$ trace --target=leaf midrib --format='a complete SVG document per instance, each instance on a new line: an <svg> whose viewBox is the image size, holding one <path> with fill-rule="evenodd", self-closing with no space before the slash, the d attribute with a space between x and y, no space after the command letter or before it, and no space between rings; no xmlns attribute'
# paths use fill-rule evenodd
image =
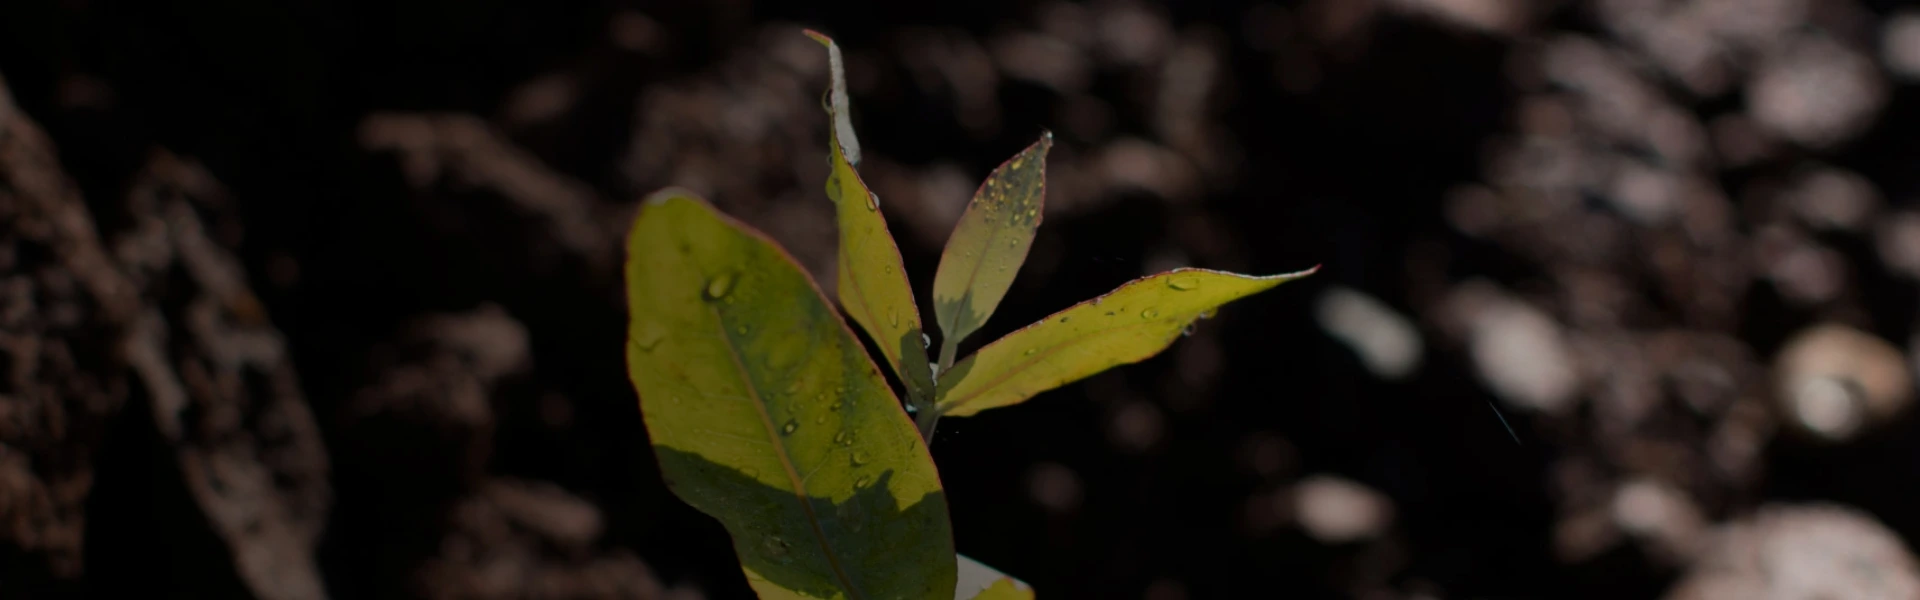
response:
<svg viewBox="0 0 1920 600"><path fill-rule="evenodd" d="M709 309L721 326L721 335L732 361L742 380L766 432L772 447L793 487L793 493L815 535L825 557L850 598L858 599L862 597L839 560L830 543L821 524L806 495L803 482L779 437L770 415L733 340L726 332L726 321L716 306Z"/></svg>
<svg viewBox="0 0 1920 600"><path fill-rule="evenodd" d="M1003 374L963 398L952 401L951 408L942 410L943 414L950 413L952 409L957 409L977 399L992 390L996 389L1007 380L1034 367L1045 358L1065 347L1076 345L1086 339L1095 335L1125 331L1134 328L1158 324L1162 321L1146 321L1138 323L1103 329L1098 329L1068 338L1016 363L1016 367L1008 370ZM983 355L987 349L983 349L971 359L977 361L979 356ZM1044 319L1041 324L1048 322ZM996 342L989 347L1000 343Z"/></svg>

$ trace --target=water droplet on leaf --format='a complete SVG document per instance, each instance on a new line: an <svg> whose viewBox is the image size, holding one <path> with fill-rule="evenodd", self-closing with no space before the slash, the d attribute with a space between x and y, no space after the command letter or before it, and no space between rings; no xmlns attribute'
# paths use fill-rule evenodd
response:
<svg viewBox="0 0 1920 600"><path fill-rule="evenodd" d="M870 455L864 451L854 451L851 456L851 461L854 466L860 466L868 463L871 459Z"/></svg>
<svg viewBox="0 0 1920 600"><path fill-rule="evenodd" d="M1144 319L1151 319L1157 317L1159 314L1156 309L1150 307L1141 311L1140 316Z"/></svg>
<svg viewBox="0 0 1920 600"><path fill-rule="evenodd" d="M1037 350L1032 348L1029 348L1023 352L1023 356L1031 356L1035 354Z"/></svg>
<svg viewBox="0 0 1920 600"><path fill-rule="evenodd" d="M871 482L871 477L867 476L861 476L855 480L854 485L856 489L862 489L868 486Z"/></svg>
<svg viewBox="0 0 1920 600"><path fill-rule="evenodd" d="M850 445L853 440L853 434L849 431L843 430L835 435L834 442L843 445Z"/></svg>
<svg viewBox="0 0 1920 600"><path fill-rule="evenodd" d="M888 320L891 326L895 327L899 327L899 317L897 312L895 309L890 307L888 310Z"/></svg>
<svg viewBox="0 0 1920 600"><path fill-rule="evenodd" d="M710 279L704 291L707 300L716 300L726 297L732 289L737 275L731 271L723 271Z"/></svg>
<svg viewBox="0 0 1920 600"><path fill-rule="evenodd" d="M931 343L930 336L923 332L921 338L922 336L923 349L930 348Z"/></svg>
<svg viewBox="0 0 1920 600"><path fill-rule="evenodd" d="M783 559L787 557L790 552L790 544L778 536L768 536L763 540L762 549L763 553L770 558L779 559Z"/></svg>
<svg viewBox="0 0 1920 600"><path fill-rule="evenodd" d="M638 329L634 334L634 343L643 351L650 352L665 338L665 331L658 323L651 321L643 321L638 324Z"/></svg>
<svg viewBox="0 0 1920 600"><path fill-rule="evenodd" d="M1184 291L1189 291L1199 288L1199 281L1197 277L1189 276L1176 276L1168 280L1169 287L1175 290Z"/></svg>
<svg viewBox="0 0 1920 600"><path fill-rule="evenodd" d="M795 432L798 428L798 424L795 420L790 420L782 427L781 431L783 435L789 435Z"/></svg>

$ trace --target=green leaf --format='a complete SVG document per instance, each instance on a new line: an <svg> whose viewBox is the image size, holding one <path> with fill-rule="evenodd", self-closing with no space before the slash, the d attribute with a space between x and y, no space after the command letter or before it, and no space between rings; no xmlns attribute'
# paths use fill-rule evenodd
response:
<svg viewBox="0 0 1920 600"><path fill-rule="evenodd" d="M942 254L933 289L936 318L943 334L942 360L950 360L958 343L984 324L1006 294L1028 253L1043 214L1046 156L1052 144L1051 132L994 170L976 192L951 235Z"/></svg>
<svg viewBox="0 0 1920 600"><path fill-rule="evenodd" d="M1026 583L998 571L984 564L963 555L958 555L958 583L954 596L955 600L1033 600L1036 594Z"/></svg>
<svg viewBox="0 0 1920 600"><path fill-rule="evenodd" d="M1185 268L1136 279L1103 296L1076 305L999 339L952 367L940 380L937 411L946 416L968 416L983 410L1016 404L1041 393L1118 365L1141 361L1169 347L1189 325L1229 302L1313 273L1318 267L1301 272L1261 277L1206 270Z"/></svg>
<svg viewBox="0 0 1920 600"><path fill-rule="evenodd" d="M810 30L805 32L828 48L832 80L826 107L833 123L830 146L831 169L826 186L827 196L836 204L840 237L838 261L838 293L840 302L850 316L873 339L917 406L930 407L933 386L920 315L897 247L879 207L879 198L870 192L853 166L859 161L859 147L851 125L840 50L827 36Z"/></svg>
<svg viewBox="0 0 1920 600"><path fill-rule="evenodd" d="M955 563L946 500L928 450L871 360L804 270L770 239L683 192L669 189L647 199L630 232L625 272L629 309L628 368L663 475L677 496L725 525L749 582L764 597L945 599L955 586Z"/></svg>

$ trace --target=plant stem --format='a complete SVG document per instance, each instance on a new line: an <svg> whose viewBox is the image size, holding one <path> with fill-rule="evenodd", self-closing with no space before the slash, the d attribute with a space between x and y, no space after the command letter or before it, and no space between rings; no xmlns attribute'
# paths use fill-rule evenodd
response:
<svg viewBox="0 0 1920 600"><path fill-rule="evenodd" d="M940 415L930 404L918 410L916 416L916 424L924 440L929 446Z"/></svg>
<svg viewBox="0 0 1920 600"><path fill-rule="evenodd" d="M958 339L943 339L939 360L939 369L940 373L946 373L953 364L957 350Z"/></svg>
<svg viewBox="0 0 1920 600"><path fill-rule="evenodd" d="M924 393L909 394L916 405L916 423L924 440L930 444L940 416L935 399L937 395L936 390L925 390ZM957 349L957 339L943 339L939 356L938 373L945 373L952 366Z"/></svg>

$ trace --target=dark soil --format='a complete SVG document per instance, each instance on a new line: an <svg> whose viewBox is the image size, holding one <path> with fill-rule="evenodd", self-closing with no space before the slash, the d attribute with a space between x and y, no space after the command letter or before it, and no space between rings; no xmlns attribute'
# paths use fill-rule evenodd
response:
<svg viewBox="0 0 1920 600"><path fill-rule="evenodd" d="M723 529L675 499L661 483L622 364L621 237L644 193L684 185L777 238L822 276L836 240L824 194L824 56L799 28L827 31L846 49L865 177L884 200L916 284L929 286L944 236L979 177L1047 129L1056 133L1045 225L1014 290L969 348L1145 273L1183 264L1269 274L1324 264L1320 275L1229 306L1163 355L976 418L945 419L934 442L960 550L1060 598L1612 598L1660 596L1685 574L1709 528L1776 502L1852 505L1912 544L1920 541L1920 423L1894 410L1839 443L1808 442L1777 409L1773 358L1807 325L1840 322L1912 355L1920 231L1892 227L1920 210L1920 98L1879 52L1894 3L1757 3L1746 26L1807 42L1781 55L1722 27L1732 16L1625 15L1627 3L1358 1L1133 3L619 2L18 2L0 2L0 230L0 598L749 597ZM1379 374L1322 326L1315 303L1335 287L1367 293L1417 326L1423 362L1404 378ZM1324 474L1362 485L1392 517L1353 541L1316 533L1302 484ZM1520 303L1570 349L1568 365L1477 359L1487 315ZM1758 82L1774 62L1804 58L1820 72L1842 72L1858 56L1864 91L1820 81L1812 108L1772 118ZM1685 513L1636 530L1611 512L1631 482L1655 482ZM1808 216L1853 197L1805 182L1822 167L1868 183L1866 216L1834 226ZM1677 68L1679 51L1638 34L1661 26L1676 39L1714 40L1713 68ZM1572 367L1538 402L1493 382ZM1481 26L1417 7L1493 6ZM1628 163L1648 166L1651 195L1621 182Z"/></svg>

